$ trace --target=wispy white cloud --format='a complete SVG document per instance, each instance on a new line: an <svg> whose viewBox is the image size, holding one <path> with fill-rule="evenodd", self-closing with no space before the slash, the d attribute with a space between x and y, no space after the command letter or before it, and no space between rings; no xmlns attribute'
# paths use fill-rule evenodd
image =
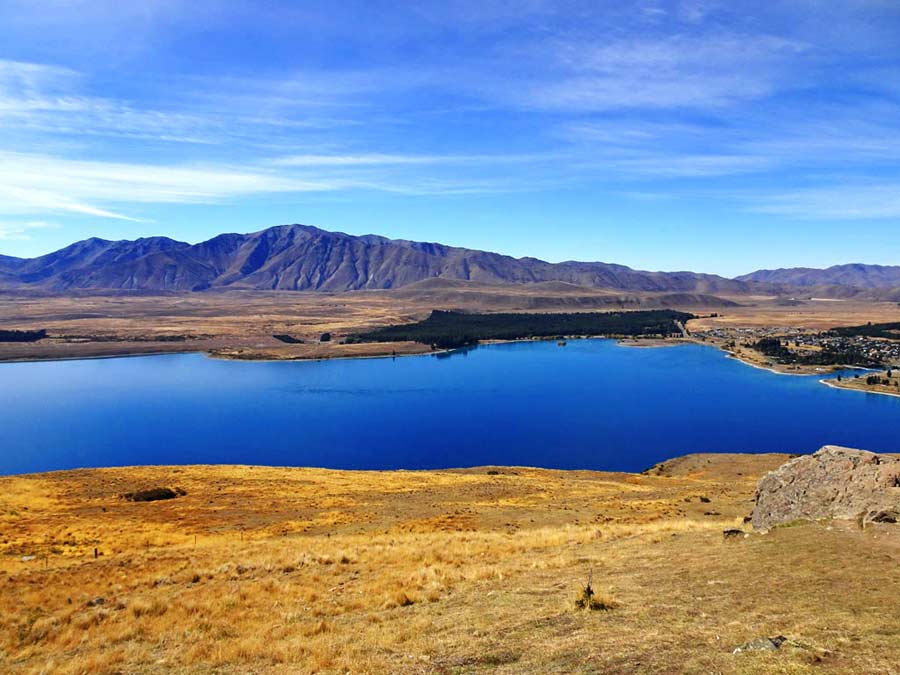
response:
<svg viewBox="0 0 900 675"><path fill-rule="evenodd" d="M345 186L338 180L307 180L259 171L196 166L162 165L73 160L50 156L0 152L0 213L68 212L116 219L139 220L107 205L170 203L216 203L241 196L281 192L327 191Z"/></svg>
<svg viewBox="0 0 900 675"><path fill-rule="evenodd" d="M811 220L838 220L893 219L900 218L900 183L889 183L885 184L845 184L772 193L759 196L759 204L751 208L753 212Z"/></svg>
<svg viewBox="0 0 900 675"><path fill-rule="evenodd" d="M588 120L581 119L559 125L555 130L556 134L568 141L577 144L584 143L631 147L646 144L658 148L661 139L668 144L681 138L690 143L695 143L698 136L711 134L708 126L678 121L647 121L628 119L604 119Z"/></svg>
<svg viewBox="0 0 900 675"><path fill-rule="evenodd" d="M683 0L678 3L677 12L680 19L686 22L694 24L702 22L705 17L715 8L718 3L698 0Z"/></svg>
<svg viewBox="0 0 900 675"><path fill-rule="evenodd" d="M419 171L399 173L394 169L429 164L469 162L479 164L484 162L472 157L396 155L313 155L289 157L243 167L84 161L46 155L0 152L0 213L71 213L123 220L141 221L133 212L147 204L214 204L251 196L278 193L334 192L340 190L366 190L415 195L492 193L518 191L535 183L527 177L520 181L475 175L459 176L422 175ZM498 161L540 161L543 156L494 157Z"/></svg>
<svg viewBox="0 0 900 675"><path fill-rule="evenodd" d="M762 175L803 169L820 174L831 172L862 171L894 166L900 153L900 129L891 106L870 104L849 106L831 105L808 111L801 117L786 109L781 115L776 112L762 123L745 115L730 116L701 124L677 119L666 121L614 117L564 123L554 132L568 142L579 145L593 160L584 166L605 166L622 171L627 176L658 178L721 176L754 173Z"/></svg>
<svg viewBox="0 0 900 675"><path fill-rule="evenodd" d="M57 89L71 83L73 79L77 79L80 75L72 69L53 65L30 63L5 59L0 59L0 91L7 93L17 93L18 97L26 100L43 96L47 89Z"/></svg>
<svg viewBox="0 0 900 675"><path fill-rule="evenodd" d="M609 162L610 166L631 175L665 178L697 178L762 172L773 167L775 163L769 158L762 156L731 154L681 154L668 156L662 155L615 160Z"/></svg>
<svg viewBox="0 0 900 675"><path fill-rule="evenodd" d="M368 190L407 195L485 194L575 186L637 196L673 194L703 187L714 197L774 215L821 213L849 218L893 210L884 183L900 150L900 130L895 119L894 65L882 58L875 69L853 59L854 86L879 93L882 107L854 96L810 95L831 75L828 45L780 20L734 21L727 3L715 0L648 0L624 6L587 0L451 1L385 11L354 2L327 12L305 7L261 7L249 0L223 4L202 0L204 12L190 11L174 0L139 3L152 9L118 8L112 0L90 10L91 21L160 28L159 38L183 41L185 52L202 59L187 38L227 34L240 25L238 39L272 35L271 49L292 57L255 69L255 50L237 50L188 74L174 75L174 57L145 33L142 57L115 69L91 62L80 48L71 51L73 68L0 59L0 214L77 214L128 220L152 217L154 204L218 204L258 195ZM803 174L804 184L830 181L850 164L848 175L881 177L880 188L841 204L831 186L787 193L780 188L783 176ZM88 24L67 4L57 35ZM363 31L345 19L379 14L385 19ZM770 186L751 196L737 186L743 181ZM57 19L32 11L31 28ZM7 53L37 54L21 48Z"/></svg>
<svg viewBox="0 0 900 675"><path fill-rule="evenodd" d="M324 93L325 82L304 84L296 78L245 81L233 78L174 78L172 91L162 91L153 108L126 100L92 95L87 91L87 77L68 68L0 59L0 121L6 129L84 138L93 136L207 145L241 142L246 143L260 142L298 130L318 130L353 125L353 120L321 112L297 117L296 112L311 107L326 108L340 100L347 105L338 82L334 82L329 96ZM373 86L355 78L346 84L346 92L360 93Z"/></svg>
<svg viewBox="0 0 900 675"><path fill-rule="evenodd" d="M20 241L30 239L30 231L44 229L54 229L62 227L60 224L41 220L29 220L31 221L5 222L0 221L0 240L11 241Z"/></svg>
<svg viewBox="0 0 900 675"><path fill-rule="evenodd" d="M660 39L630 38L600 44L560 42L555 53L556 60L578 70L624 74L624 69L641 75L661 71L674 76L687 71L702 73L722 72L732 65L750 69L755 65L782 61L785 56L793 56L808 49L803 43L768 35L725 34L697 37L678 34Z"/></svg>
<svg viewBox="0 0 900 675"><path fill-rule="evenodd" d="M559 158L559 154L518 154L468 155L411 155L376 153L360 154L328 155L321 154L293 155L272 159L270 163L277 166L306 167L355 167L378 166L478 164L517 163L548 161Z"/></svg>
<svg viewBox="0 0 900 675"><path fill-rule="evenodd" d="M600 43L590 40L549 40L535 52L549 59L550 69L535 77L513 79L508 87L497 86L500 94L531 108L579 111L601 111L622 108L664 109L671 108L715 108L766 97L783 85L796 57L808 48L804 43L767 35L746 35L732 34L693 36L675 34L662 39L624 38Z"/></svg>
<svg viewBox="0 0 900 675"><path fill-rule="evenodd" d="M0 197L3 201L0 205L0 212L13 213L38 213L57 212L96 216L98 217L139 222L139 219L81 202L66 195L45 189L37 189L8 184L0 184Z"/></svg>
<svg viewBox="0 0 900 675"><path fill-rule="evenodd" d="M768 127L748 136L739 146L744 152L777 157L785 164L800 165L867 164L886 162L895 164L900 152L900 122L896 115L896 106L867 104L848 108L832 107L805 115L802 119L790 118L786 121L775 121Z"/></svg>
<svg viewBox="0 0 900 675"><path fill-rule="evenodd" d="M293 155L272 159L271 164L281 166L312 167L376 166L395 165L416 165L440 163L452 161L452 158L422 155L399 155L374 153L372 154L346 155Z"/></svg>

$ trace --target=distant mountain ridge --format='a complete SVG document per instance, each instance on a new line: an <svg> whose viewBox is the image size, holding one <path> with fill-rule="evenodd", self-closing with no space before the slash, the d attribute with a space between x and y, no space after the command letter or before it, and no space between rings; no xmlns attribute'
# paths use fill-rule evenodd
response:
<svg viewBox="0 0 900 675"><path fill-rule="evenodd" d="M855 263L832 266L824 269L797 267L768 270L760 270L735 278L741 281L781 284L802 287L831 285L850 286L858 288L875 289L900 287L900 266L888 266Z"/></svg>
<svg viewBox="0 0 900 675"><path fill-rule="evenodd" d="M0 258L0 283L6 288L32 288L51 291L90 289L160 291L200 291L212 289L300 290L338 291L397 288L432 278L465 280L491 284L561 282L587 287L634 291L689 293L746 293L753 285L713 275L684 272L644 272L619 265L597 262L574 262L550 263L534 258L516 258L500 254L439 244L389 239L375 235L355 236L297 224L277 226L250 234L224 234L194 245L162 237L115 241L91 238L34 259Z"/></svg>
<svg viewBox="0 0 900 675"><path fill-rule="evenodd" d="M201 291L223 289L326 291L394 289L435 279L474 282L487 285L561 283L581 287L630 292L706 295L787 294L804 290L852 296L864 289L885 289L900 287L900 267L850 265L820 270L763 270L734 279L693 272L649 272L609 263L568 261L554 264L533 257L515 258L507 255L440 244L390 239L375 235L355 236L298 224L277 226L248 234L222 234L195 245L160 236L116 241L90 238L38 258L24 259L0 255L0 289L57 292L81 290L156 291Z"/></svg>

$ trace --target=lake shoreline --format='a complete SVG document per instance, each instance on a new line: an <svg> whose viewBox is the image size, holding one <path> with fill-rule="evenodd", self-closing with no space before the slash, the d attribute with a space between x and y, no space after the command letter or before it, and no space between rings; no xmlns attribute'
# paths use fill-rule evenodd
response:
<svg viewBox="0 0 900 675"><path fill-rule="evenodd" d="M890 410L876 410L822 390L817 378L796 383L753 374L706 345L679 340L661 344L685 348L630 350L609 339L570 341L565 348L547 340L463 352L429 352L435 359L396 359L369 355L282 366L270 361L259 367L230 367L221 359L186 355L179 358L67 361L36 368L0 368L0 425L8 452L0 466L4 473L23 473L79 466L247 463L356 469L430 469L491 465L511 465L638 472L660 460L686 452L805 451L819 445L837 442L888 451L897 447L890 433ZM446 435L447 419L458 420L458 433ZM746 422L747 405L764 424ZM679 439L662 448L659 438ZM485 429L497 429L486 443ZM747 428L739 438L734 430Z"/></svg>
<svg viewBox="0 0 900 675"><path fill-rule="evenodd" d="M625 347L643 348L644 349L678 347L693 341L682 338L671 339L663 338L617 338L617 345Z"/></svg>
<svg viewBox="0 0 900 675"><path fill-rule="evenodd" d="M83 355L73 356L59 356L16 358L0 358L0 366L7 364L40 363L49 363L79 361L109 360L129 358L192 354L207 354L206 350L181 350L159 351L144 352L136 351L125 351L120 353Z"/></svg>
<svg viewBox="0 0 900 675"><path fill-rule="evenodd" d="M580 473L587 474L612 474L624 476L661 476L668 467L689 462L702 463L708 458L717 461L723 461L727 458L755 461L769 457L784 457L785 461L792 455L782 452L768 451L759 453L749 452L703 452L679 454L658 461L643 470L621 470L597 468L559 468L522 464L482 464L427 468L391 468L387 469L337 468L315 465L225 463L147 464L131 464L95 466L84 466L23 473L0 474L0 480L7 478L19 478L64 477L68 474L80 474L110 472L139 472L143 470L166 470L176 474L198 469L207 469L251 471L256 469L269 471L310 472L333 474L422 474L431 473L504 475L488 473L492 471L553 472L568 474Z"/></svg>
<svg viewBox="0 0 900 675"><path fill-rule="evenodd" d="M868 394L887 396L896 398L900 398L900 394L884 391L863 389L842 384L833 379L820 379L820 383L831 388L846 391L853 391L861 393Z"/></svg>
<svg viewBox="0 0 900 675"><path fill-rule="evenodd" d="M415 356L444 355L472 348L466 347L443 349L418 350L401 348L398 352L397 345L406 343L387 342L383 343L361 343L368 345L383 345L385 349L376 349L366 354L342 353L331 353L299 354L284 356L270 356L264 351L241 353L230 353L213 348L181 349L176 348L147 351L125 348L119 352L104 354L88 353L84 355L13 358L0 357L0 366L6 363L45 363L90 360L106 360L147 356L161 356L177 354L200 354L212 360L258 363L319 362L337 360L365 360ZM564 337L564 341L596 339L615 340L618 346L630 348L647 349L669 348L692 344L715 348L745 365L774 374L806 377L844 370L870 371L875 369L867 369L850 366L829 366L826 371L818 367L803 371L789 371L776 367L763 365L721 345L692 338L633 338L597 335ZM559 342L555 338L520 338L504 340L483 340L472 346L482 346L531 342ZM854 388L829 384L826 377L819 382L836 389L862 391ZM887 392L864 392L892 396L900 396ZM344 346L340 343L334 343L335 347Z"/></svg>
<svg viewBox="0 0 900 675"><path fill-rule="evenodd" d="M240 352L221 348L201 347L184 349L177 346L145 351L139 346L125 345L118 351L98 354L96 350L85 349L84 353L64 356L51 354L23 357L0 355L0 365L7 363L32 363L107 359L178 354L203 354L209 358L226 361L267 362L318 361L355 359L388 358L402 356L420 356L432 354L446 354L480 345L507 344L531 342L559 342L558 337L548 338L520 338L500 340L492 339L479 341L476 345L456 348L430 349L423 345L421 349L411 348L408 343L387 342L379 343L359 343L348 347L362 345L382 347L363 354L341 353L339 348L345 345L335 342L327 353L299 354L289 354L290 345L257 349L242 347ZM597 335L564 336L563 341L598 339L616 340L618 344L625 347L656 348L674 347L692 342L702 344L692 340L659 338L624 338L619 336ZM285 352L284 356L274 355L279 351Z"/></svg>

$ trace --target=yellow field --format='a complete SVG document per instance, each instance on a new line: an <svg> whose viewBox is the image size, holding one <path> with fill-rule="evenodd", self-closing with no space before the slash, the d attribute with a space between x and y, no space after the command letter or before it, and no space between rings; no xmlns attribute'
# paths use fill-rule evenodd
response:
<svg viewBox="0 0 900 675"><path fill-rule="evenodd" d="M699 455L672 461L650 476L510 468L425 472L350 472L252 467L165 467L77 471L0 479L0 669L12 673L384 673L553 672L888 673L900 662L900 573L900 539L889 524L860 531L852 524L809 524L724 540L723 528L744 527L757 477L785 460L786 456ZM182 487L188 494L168 501L133 503L120 498L122 493L159 486ZM733 654L734 648L757 637L781 634L791 639L780 651ZM590 573L608 611L578 610L574 603Z"/></svg>
<svg viewBox="0 0 900 675"><path fill-rule="evenodd" d="M36 343L0 343L0 361L108 356L171 352L200 351L226 358L257 359L308 359L421 353L429 347L413 343L340 345L340 336L381 326L423 319L434 309L457 309L471 311L603 311L659 307L666 295L648 293L626 294L561 284L485 286L468 282L453 282L434 288L413 287L389 291L363 291L343 293L301 292L258 292L182 293L162 295L120 294L91 294L63 296L36 296L0 294L0 312L4 328L47 329L51 337ZM684 304L673 307L702 316L688 323L692 332L716 328L796 327L814 329L896 320L899 311L895 302L805 301L799 306L781 306L775 297L734 297L741 307ZM305 340L305 344L285 344L272 337L279 333ZM337 339L319 344L318 338L327 331Z"/></svg>
<svg viewBox="0 0 900 675"><path fill-rule="evenodd" d="M717 328L765 328L769 327L826 330L839 326L863 325L868 322L877 323L897 321L900 314L900 308L895 302L879 302L825 299L803 301L796 305L780 305L775 298L744 296L731 298L742 306L723 308L716 317L705 317L691 320L689 326L692 332Z"/></svg>

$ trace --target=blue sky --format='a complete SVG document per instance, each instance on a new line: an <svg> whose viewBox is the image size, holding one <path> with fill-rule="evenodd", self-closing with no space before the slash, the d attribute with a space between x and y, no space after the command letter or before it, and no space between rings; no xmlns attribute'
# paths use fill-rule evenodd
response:
<svg viewBox="0 0 900 675"><path fill-rule="evenodd" d="M324 228L454 244L552 260L603 260L645 269L708 271L732 276L758 268L862 262L900 265L900 4L894 0L682 1L591 2L528 0L361 1L167 0L0 0L0 254L36 256L90 235L113 239L162 234L194 243L224 231L250 232L281 223L302 222Z"/></svg>

